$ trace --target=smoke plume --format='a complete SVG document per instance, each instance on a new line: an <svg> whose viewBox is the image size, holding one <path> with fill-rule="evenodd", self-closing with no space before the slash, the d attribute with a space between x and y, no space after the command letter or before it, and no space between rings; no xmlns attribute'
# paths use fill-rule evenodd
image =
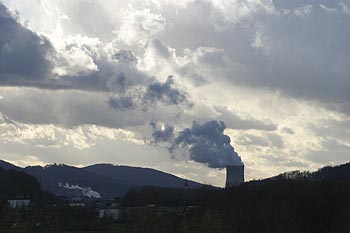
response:
<svg viewBox="0 0 350 233"><path fill-rule="evenodd" d="M236 165L243 164L241 159L230 143L231 141L229 136L224 134L224 130L226 129L225 123L221 121L213 121L202 123L193 122L192 128L187 128L179 132L177 136L174 136L174 128L171 126L166 126L161 129L157 128L154 122L149 123L153 128L153 143L163 144L167 142L170 153L174 154L178 150L183 150L188 155L190 160L207 165L208 167L221 169L229 165Z"/></svg>
<svg viewBox="0 0 350 233"><path fill-rule="evenodd" d="M98 192L93 190L92 188L88 187L81 187L77 185L71 185L67 182L64 184L60 182L59 185L59 187L66 189L73 190L81 191L82 195L82 196L90 198L101 198L101 196Z"/></svg>
<svg viewBox="0 0 350 233"><path fill-rule="evenodd" d="M224 122L220 121L210 121L202 124L195 122L193 122L192 128L188 128L182 131L175 140L174 145L179 147L188 149L189 155L191 160L201 163L203 163L212 168L223 168L228 165L242 164L241 159L230 144L230 137L224 134L224 131L226 127Z"/></svg>

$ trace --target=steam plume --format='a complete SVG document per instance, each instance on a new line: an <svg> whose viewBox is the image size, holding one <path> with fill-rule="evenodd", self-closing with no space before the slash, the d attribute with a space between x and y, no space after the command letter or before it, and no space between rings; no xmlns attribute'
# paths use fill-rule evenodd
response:
<svg viewBox="0 0 350 233"><path fill-rule="evenodd" d="M170 126L165 127L162 129L158 129L153 125L154 132L153 133L154 142L159 143L163 143L167 141L169 146L169 150L172 154L177 150L184 150L188 155L190 160L200 163L206 164L208 167L221 169L229 165L238 165L243 164L241 159L230 143L231 141L229 136L224 134L224 130L226 129L225 123L221 121L216 121L212 120L201 124L194 121L192 126L183 130L174 138L174 128Z"/></svg>

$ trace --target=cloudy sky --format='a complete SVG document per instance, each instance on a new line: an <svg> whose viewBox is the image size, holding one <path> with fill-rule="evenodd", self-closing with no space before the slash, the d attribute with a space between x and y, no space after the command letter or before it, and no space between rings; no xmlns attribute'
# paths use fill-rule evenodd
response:
<svg viewBox="0 0 350 233"><path fill-rule="evenodd" d="M226 173L221 169L227 163L245 163L247 180L263 178L292 170L313 170L323 166L340 164L350 161L350 0L138 0L132 1L106 0L1 0L0 8L0 158L22 166L38 164L59 163L81 166L96 163L110 163L154 168L201 182L223 186Z"/></svg>

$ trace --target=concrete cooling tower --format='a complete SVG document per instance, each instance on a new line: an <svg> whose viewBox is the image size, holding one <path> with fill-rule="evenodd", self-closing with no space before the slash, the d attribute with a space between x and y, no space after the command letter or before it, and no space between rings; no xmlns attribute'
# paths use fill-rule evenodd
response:
<svg viewBox="0 0 350 233"><path fill-rule="evenodd" d="M242 164L238 165L232 165L226 166L226 188L237 186L242 183L244 183L244 165Z"/></svg>

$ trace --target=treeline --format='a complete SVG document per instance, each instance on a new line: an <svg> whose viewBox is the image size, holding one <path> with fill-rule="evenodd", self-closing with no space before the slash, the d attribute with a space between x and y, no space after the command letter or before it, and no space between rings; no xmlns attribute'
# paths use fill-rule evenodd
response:
<svg viewBox="0 0 350 233"><path fill-rule="evenodd" d="M125 195L121 200L121 205L124 206L132 207L152 205L161 206L176 207L180 207L184 205L198 205L198 201L199 195L202 189L189 189L169 188L165 188L149 186L145 186L143 187L134 187L129 189Z"/></svg>
<svg viewBox="0 0 350 233"><path fill-rule="evenodd" d="M350 183L343 182L323 181L293 180L286 179L265 182L261 184L248 183L229 190L206 188L198 190L187 190L190 198L183 201L198 206L195 210L191 209L182 215L174 215L170 214L160 215L147 210L133 220L136 232L165 232L200 233L204 232L217 233L229 232L236 233L275 233L304 233L350 233ZM136 200L143 200L150 203L156 202L153 196L164 198L160 203L164 203L172 190L153 189L149 188L143 189L144 193L139 190L132 190L124 197L130 202L129 195L137 196ZM181 197L175 198L167 204L173 205L174 200L181 200L183 189L176 192Z"/></svg>
<svg viewBox="0 0 350 233"><path fill-rule="evenodd" d="M321 181L322 180L341 182L350 182L350 162L348 163L336 166L327 166L320 169L314 172L305 171L301 172L302 171L296 171L288 172L257 182L262 182L272 180L283 180L287 179L298 180Z"/></svg>

